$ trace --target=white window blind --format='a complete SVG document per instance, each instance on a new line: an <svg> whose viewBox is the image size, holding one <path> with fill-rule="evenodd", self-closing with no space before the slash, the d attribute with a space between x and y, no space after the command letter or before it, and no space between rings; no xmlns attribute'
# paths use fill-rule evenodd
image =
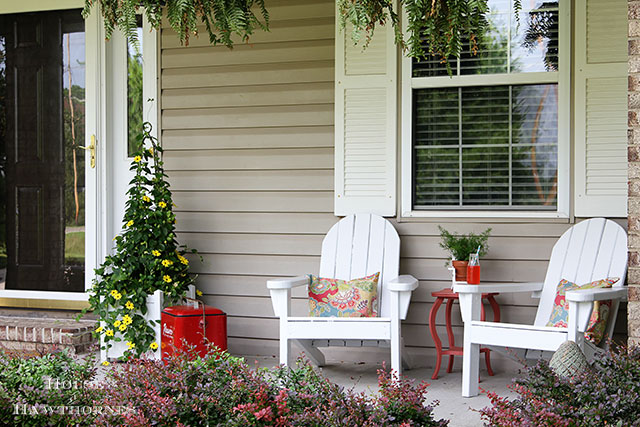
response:
<svg viewBox="0 0 640 427"><path fill-rule="evenodd" d="M420 207L461 207L555 209L557 154L557 105L554 84L536 85L508 85L430 89L415 89L414 94L415 112L414 139L415 161L415 206Z"/></svg>
<svg viewBox="0 0 640 427"><path fill-rule="evenodd" d="M412 210L479 210L554 211L558 210L559 121L560 41L560 18L558 1L539 1L525 4L520 16L516 18L512 0L491 0L486 32L479 38L477 55L472 55L468 45L460 59L448 60L453 76L448 76L445 62L437 59L413 60L411 70Z"/></svg>
<svg viewBox="0 0 640 427"><path fill-rule="evenodd" d="M575 192L576 196L575 211L576 216L585 217L605 216L610 217L625 217L627 213L627 27L627 0L587 0L576 11L576 30L578 34L586 34L586 37L576 37L575 132Z"/></svg>

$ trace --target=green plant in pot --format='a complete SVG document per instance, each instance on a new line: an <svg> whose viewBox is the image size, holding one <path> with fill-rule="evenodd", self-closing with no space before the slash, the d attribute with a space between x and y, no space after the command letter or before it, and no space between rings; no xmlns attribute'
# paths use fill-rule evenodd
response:
<svg viewBox="0 0 640 427"><path fill-rule="evenodd" d="M467 267L470 254L478 253L480 257L485 256L489 249L488 240L492 229L488 228L480 234L471 233L460 235L456 233L451 233L439 225L441 240L440 246L444 249L449 252L452 258L452 264L456 272L456 281L466 281L467 275Z"/></svg>
<svg viewBox="0 0 640 427"><path fill-rule="evenodd" d="M102 339L102 349L107 350L117 343L125 343L128 347L121 359L131 356L140 356L148 351L157 352L160 344L154 328L159 320L150 320L145 317L147 313L147 298L157 291L161 291L166 304L178 302L184 297L189 286L193 284L195 279L189 272L189 260L183 255L196 252L178 244L175 229L176 219L172 209L172 197L163 167L162 148L150 133L152 125L144 123L142 133L138 136L141 149L133 158L130 170L135 173L130 185L123 222L123 231L114 238L115 246L114 250L95 271L96 277L89 292L89 306L80 316L90 310L97 315L100 325L94 334Z"/></svg>

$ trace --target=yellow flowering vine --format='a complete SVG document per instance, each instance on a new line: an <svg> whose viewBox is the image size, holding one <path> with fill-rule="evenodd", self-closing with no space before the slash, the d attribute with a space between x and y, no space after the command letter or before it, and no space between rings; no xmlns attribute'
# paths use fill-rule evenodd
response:
<svg viewBox="0 0 640 427"><path fill-rule="evenodd" d="M117 342L127 343L122 360L132 356L138 357L157 346L155 328L160 319L147 319L142 312L146 306L148 296L157 290L161 291L167 304L174 305L181 301L190 285L194 283L194 277L189 274L189 266L184 254L196 252L178 244L174 223L175 217L172 206L172 197L163 167L162 149L151 135L150 125L146 123L143 130L143 149L135 154L130 169L136 173L127 192L128 200L123 220L124 228L115 240L115 247L112 255L107 256L103 264L95 270L96 276L89 297L89 308L82 313L93 311L104 328L98 328L93 333L102 336L103 349L108 350ZM151 200L159 201L155 206Z"/></svg>

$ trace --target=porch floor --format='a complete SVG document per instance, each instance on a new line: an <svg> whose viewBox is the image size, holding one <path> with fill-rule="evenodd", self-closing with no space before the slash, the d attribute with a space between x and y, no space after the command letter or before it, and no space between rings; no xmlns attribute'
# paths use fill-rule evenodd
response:
<svg viewBox="0 0 640 427"><path fill-rule="evenodd" d="M435 419L450 419L450 427L483 426L479 413L475 411L489 405L489 400L485 393L473 398L465 398L461 396L461 380L462 374L459 368L448 374L442 368L438 380L430 380L434 368L418 368L405 371L404 375L419 382L425 380L429 383L427 401L439 400L440 404L434 408ZM322 373L333 382L348 388L353 388L357 391L377 391L377 369L383 366L369 363L337 362L328 361L328 366L322 368ZM481 387L487 390L496 392L501 396L512 397L516 395L507 388L513 378L518 375L518 371L501 369L494 366L495 373L493 377L488 376L485 370L481 370ZM256 363L261 367L271 368L276 366L278 362L276 358L266 357L244 356L248 363L252 364Z"/></svg>

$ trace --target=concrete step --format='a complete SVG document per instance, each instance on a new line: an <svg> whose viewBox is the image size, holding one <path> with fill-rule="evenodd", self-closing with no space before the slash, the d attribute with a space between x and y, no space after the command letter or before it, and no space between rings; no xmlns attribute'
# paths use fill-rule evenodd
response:
<svg viewBox="0 0 640 427"><path fill-rule="evenodd" d="M86 320L76 321L71 318L39 317L31 317L16 315L8 316L3 314L0 318L0 347L10 351L39 352L44 352L48 350L68 348L73 354L80 354L86 352L96 343L96 339L92 336L92 332L96 327L96 320Z"/></svg>

